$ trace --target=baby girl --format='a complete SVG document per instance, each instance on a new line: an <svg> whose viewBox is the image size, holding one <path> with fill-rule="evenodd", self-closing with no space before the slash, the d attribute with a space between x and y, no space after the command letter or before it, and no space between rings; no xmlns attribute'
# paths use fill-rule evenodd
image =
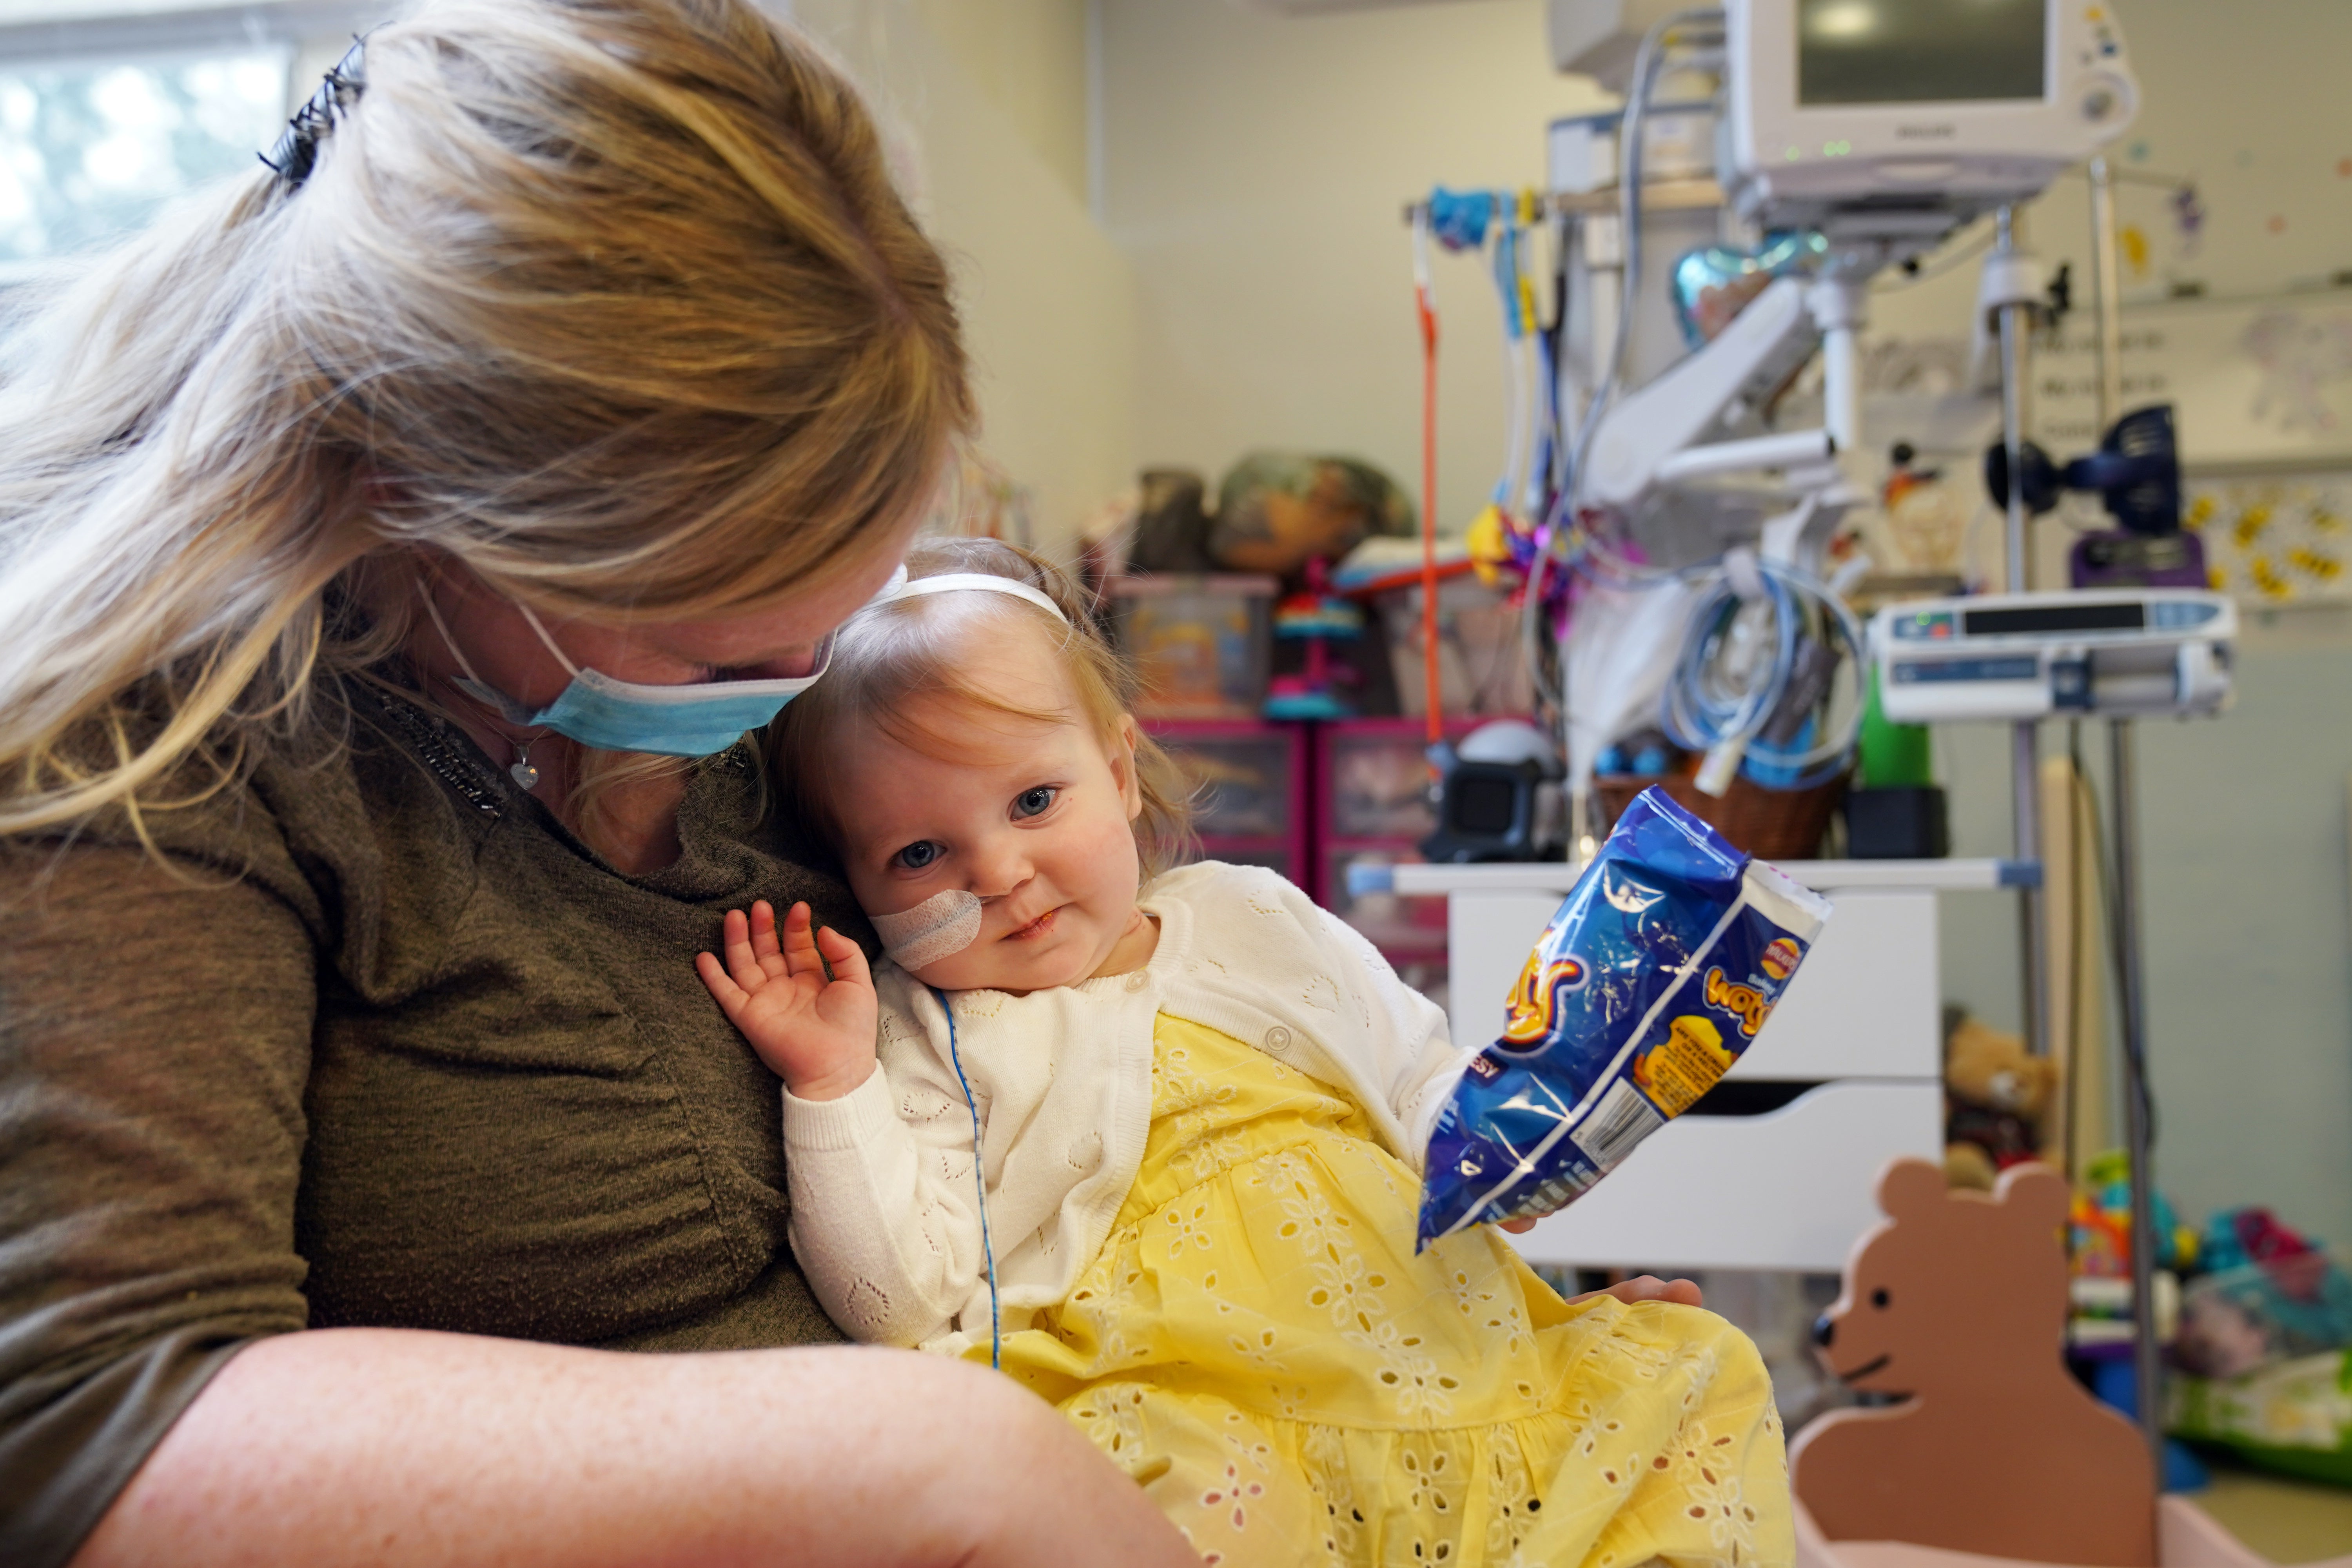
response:
<svg viewBox="0 0 2352 1568"><path fill-rule="evenodd" d="M1130 717L1131 680L1060 572L1007 545L960 540L919 547L905 588L863 611L838 633L829 674L777 721L772 759L788 802L832 844L890 957L870 969L858 945L793 906L779 930L766 904L726 919L724 960L705 953L701 974L725 1011L782 1080L793 1247L828 1311L860 1340L990 1358L1062 1408L1157 1500L1211 1563L1303 1563L1780 1564L1794 1556L1781 1437L1765 1372L1748 1341L1711 1314L1663 1300L1559 1300L1488 1226L1413 1251L1420 1163L1429 1126L1462 1063L1437 1008L1402 984L1365 940L1270 870L1208 862L1175 867L1188 834L1166 760Z"/></svg>

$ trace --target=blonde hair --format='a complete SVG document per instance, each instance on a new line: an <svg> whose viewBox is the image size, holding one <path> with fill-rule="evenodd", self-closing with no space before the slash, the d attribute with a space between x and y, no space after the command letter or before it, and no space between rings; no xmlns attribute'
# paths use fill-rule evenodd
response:
<svg viewBox="0 0 2352 1568"><path fill-rule="evenodd" d="M946 455L974 417L948 270L894 190L875 129L851 87L803 40L744 0L435 0L367 37L364 94L338 121L299 188L264 170L198 197L42 300L0 359L0 836L203 797L234 778L265 742L309 725L316 677L380 663L409 633L408 607L360 614L372 554L404 546L452 557L496 591L553 612L617 622L711 616L820 587L864 562L928 500Z"/></svg>
<svg viewBox="0 0 2352 1568"><path fill-rule="evenodd" d="M947 696L987 712L1045 722L1083 721L1107 746L1117 747L1138 695L1137 677L1097 628L1088 601L1064 571L1029 551L993 539L930 539L919 543L907 558L910 579L961 572L997 575L1037 588L1058 606L1068 626L1047 623L1041 609L1006 595L958 595L951 610L944 595L886 601L862 611L840 629L826 677L786 709L770 728L770 769L797 817L838 848L841 822L828 785L841 734L869 726L917 750L937 753L943 739L908 718L914 699ZM1014 704L971 683L959 657L977 616L1048 625L1078 712L1044 711ZM1133 827L1147 879L1190 858L1195 850L1189 791L1164 749L1139 731L1133 761L1142 805Z"/></svg>

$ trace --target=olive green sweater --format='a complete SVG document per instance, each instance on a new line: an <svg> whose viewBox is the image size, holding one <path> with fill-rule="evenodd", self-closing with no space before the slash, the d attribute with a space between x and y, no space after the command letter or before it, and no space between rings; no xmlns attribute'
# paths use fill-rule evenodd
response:
<svg viewBox="0 0 2352 1568"><path fill-rule="evenodd" d="M788 1251L778 1086L704 992L692 964L730 908L808 898L822 920L871 939L840 882L803 868L809 846L760 806L758 772L740 748L696 774L679 816L683 858L655 876L625 877L585 848L453 727L357 681L331 691L309 755L276 755L232 794L148 819L168 863L103 830L61 845L0 845L0 1562L22 1568L63 1564L179 1413L236 1349L258 1336L331 1325L402 1326L647 1351L772 1346L836 1339Z"/></svg>

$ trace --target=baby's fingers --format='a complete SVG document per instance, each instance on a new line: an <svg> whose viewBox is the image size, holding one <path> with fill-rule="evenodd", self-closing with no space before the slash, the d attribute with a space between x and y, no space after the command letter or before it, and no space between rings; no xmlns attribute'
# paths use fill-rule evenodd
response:
<svg viewBox="0 0 2352 1568"><path fill-rule="evenodd" d="M857 944L828 926L815 932L815 945L831 967L835 979L871 988L872 983L869 968L864 953Z"/></svg>
<svg viewBox="0 0 2352 1568"><path fill-rule="evenodd" d="M1605 1295L1629 1305L1655 1300L1692 1307L1702 1307L1704 1303L1700 1287L1687 1279L1662 1280L1654 1276L1645 1275L1622 1281L1601 1289L1570 1298L1571 1304Z"/></svg>
<svg viewBox="0 0 2352 1568"><path fill-rule="evenodd" d="M730 910L725 914L722 931L722 948L726 971L738 987L748 993L756 992L771 978L756 955L749 921L742 911Z"/></svg>
<svg viewBox="0 0 2352 1568"><path fill-rule="evenodd" d="M787 913L782 934L782 957L786 972L795 977L806 974L824 978L818 946L813 935L811 910L805 902L795 902Z"/></svg>
<svg viewBox="0 0 2352 1568"><path fill-rule="evenodd" d="M719 958L707 951L697 955L696 963L698 973L708 989L730 1020L735 1019L750 1000L750 996L730 975Z"/></svg>
<svg viewBox="0 0 2352 1568"><path fill-rule="evenodd" d="M779 935L772 908L766 900L756 900L752 906L751 919L751 949L755 959L766 975L772 977L791 973L791 968L780 951Z"/></svg>

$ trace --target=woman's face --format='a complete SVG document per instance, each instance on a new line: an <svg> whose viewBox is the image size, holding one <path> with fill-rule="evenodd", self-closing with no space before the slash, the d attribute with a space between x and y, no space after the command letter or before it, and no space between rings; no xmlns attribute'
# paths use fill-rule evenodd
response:
<svg viewBox="0 0 2352 1568"><path fill-rule="evenodd" d="M910 521L831 584L757 610L714 618L615 626L543 614L540 617L553 641L576 666L626 682L660 685L805 676L814 667L818 643L887 584L916 531ZM572 678L511 601L460 568L445 567L422 580L478 679L528 707L541 708L554 701ZM464 672L429 617L421 616L409 640L410 657L425 676L446 681Z"/></svg>

